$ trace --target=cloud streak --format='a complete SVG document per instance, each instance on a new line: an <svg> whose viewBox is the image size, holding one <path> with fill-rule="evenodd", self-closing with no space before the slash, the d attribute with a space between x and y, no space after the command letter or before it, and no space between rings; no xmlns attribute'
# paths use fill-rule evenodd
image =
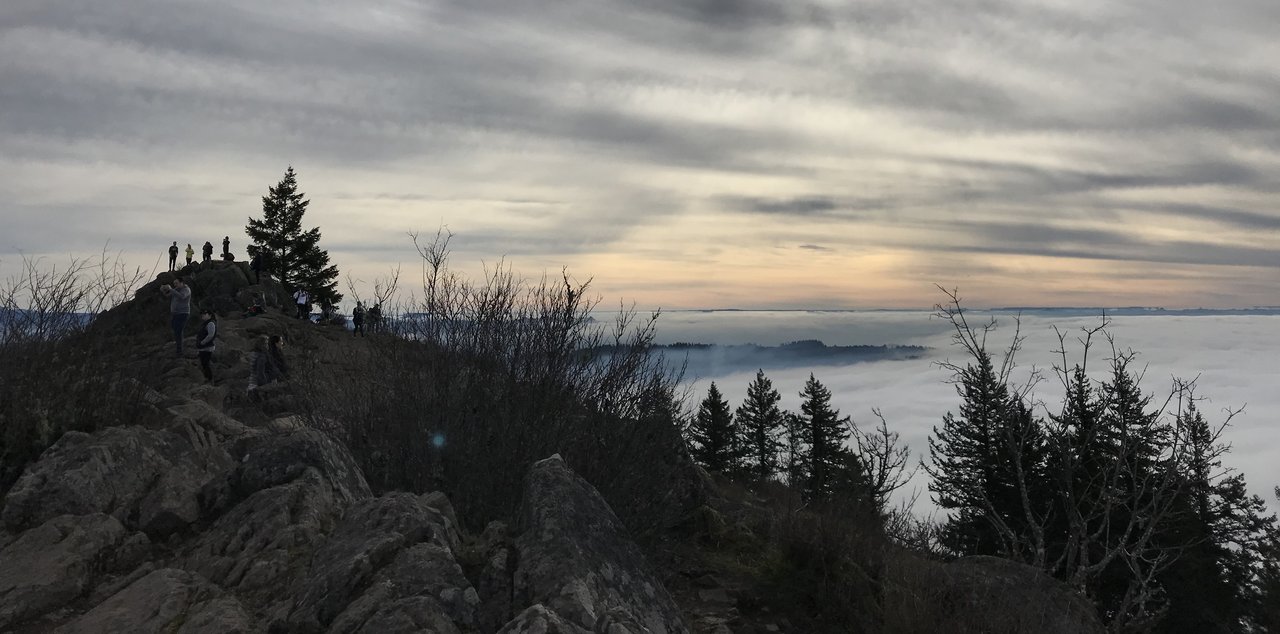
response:
<svg viewBox="0 0 1280 634"><path fill-rule="evenodd" d="M403 232L446 224L458 234L459 260L492 260L504 254L530 268L569 266L596 278L598 291L652 305L705 306L707 280L716 280L719 306L921 306L934 282L972 287L991 303L1134 303L1124 291L1162 280L1147 296L1163 304L1280 305L1274 250L1280 177L1280 74L1270 62L1280 51L1269 26L1280 18L1274 2L1245 0L1210 10L1189 0L1100 2L973 0L903 3L743 0L515 4L493 1L229 2L176 5L157 1L13 0L0 14L0 253L93 250L106 236L144 262L166 243L234 233L288 163L297 168L316 223L335 235L334 261L358 274L412 257ZM1074 272L1109 268L1114 284L1080 283Z"/></svg>

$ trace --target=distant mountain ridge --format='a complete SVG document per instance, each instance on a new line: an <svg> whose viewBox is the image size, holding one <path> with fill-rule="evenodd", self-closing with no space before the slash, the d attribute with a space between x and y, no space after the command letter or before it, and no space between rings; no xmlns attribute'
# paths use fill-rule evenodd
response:
<svg viewBox="0 0 1280 634"><path fill-rule="evenodd" d="M1243 315L1271 316L1280 315L1280 306L1259 306L1243 308L1174 308L1133 306L1125 307L1099 307L1009 306L1007 307L971 308L966 311L976 313L1008 313L1041 314L1061 316L1096 316L1104 313L1110 316L1198 316ZM812 308L775 309L719 308L715 309L664 309L666 313L870 313L910 313L933 312L927 308L856 308L846 309Z"/></svg>
<svg viewBox="0 0 1280 634"><path fill-rule="evenodd" d="M784 369L800 367L843 365L873 361L919 359L932 348L913 345L871 345L829 346L818 340L808 339L772 346L749 344L724 345L680 342L653 346L653 352L663 354L669 363L684 363L687 377L717 376L736 371L748 371L756 369Z"/></svg>

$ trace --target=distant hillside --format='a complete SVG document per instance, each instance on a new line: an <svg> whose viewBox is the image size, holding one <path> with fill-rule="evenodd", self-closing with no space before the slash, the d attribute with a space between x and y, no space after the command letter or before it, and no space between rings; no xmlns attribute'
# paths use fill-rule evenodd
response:
<svg viewBox="0 0 1280 634"><path fill-rule="evenodd" d="M763 346L754 344L726 345L681 342L654 346L654 352L663 354L671 364L686 362L686 378L717 376L737 371L781 369L803 367L843 365L874 361L916 359L925 356L931 348L912 345L875 345L829 346L818 340L802 340L775 346Z"/></svg>

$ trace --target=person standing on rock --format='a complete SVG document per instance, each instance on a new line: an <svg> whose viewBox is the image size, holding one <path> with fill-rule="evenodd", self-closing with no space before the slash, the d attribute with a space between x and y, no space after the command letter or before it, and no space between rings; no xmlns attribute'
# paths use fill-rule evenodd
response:
<svg viewBox="0 0 1280 634"><path fill-rule="evenodd" d="M213 384L213 376L211 364L213 354L215 347L215 340L217 336L217 319L211 309L206 308L201 311L200 315L203 320L196 336L197 349L202 372L205 377L205 383Z"/></svg>
<svg viewBox="0 0 1280 634"><path fill-rule="evenodd" d="M293 294L297 308L296 318L303 319L308 317L310 312L308 308L310 299L309 295L304 289L300 288Z"/></svg>
<svg viewBox="0 0 1280 634"><path fill-rule="evenodd" d="M190 243L188 243L185 250L186 264L189 265L192 263L195 252Z"/></svg>
<svg viewBox="0 0 1280 634"><path fill-rule="evenodd" d="M172 286L166 284L161 286L160 290L163 295L170 298L170 304L171 326L173 331L177 356L182 356L183 348L183 334L190 312L191 289L187 286L181 277L175 277Z"/></svg>
<svg viewBox="0 0 1280 634"><path fill-rule="evenodd" d="M204 263L212 262L212 257L214 246L208 241L202 246L202 259Z"/></svg>
<svg viewBox="0 0 1280 634"><path fill-rule="evenodd" d="M365 336L364 327L365 313L365 309L362 302L358 301L352 315L353 331L353 337L357 335L361 336Z"/></svg>
<svg viewBox="0 0 1280 634"><path fill-rule="evenodd" d="M169 260L169 272L174 272L176 269L176 264L179 253L179 248L176 241L174 241L168 250Z"/></svg>
<svg viewBox="0 0 1280 634"><path fill-rule="evenodd" d="M229 244L230 246L229 236L224 236L222 243L222 256L224 260L230 260L230 253Z"/></svg>
<svg viewBox="0 0 1280 634"><path fill-rule="evenodd" d="M250 261L250 268L254 275L254 283L260 283L262 265L263 259L261 253L253 255Z"/></svg>

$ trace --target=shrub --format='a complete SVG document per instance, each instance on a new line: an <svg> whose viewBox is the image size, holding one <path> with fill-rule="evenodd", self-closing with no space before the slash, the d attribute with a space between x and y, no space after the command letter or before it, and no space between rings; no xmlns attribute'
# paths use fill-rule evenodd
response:
<svg viewBox="0 0 1280 634"><path fill-rule="evenodd" d="M381 322L368 339L367 355L345 360L349 373L304 372L310 423L334 432L348 444L375 489L444 490L470 525L512 517L521 492L521 480L529 463L558 452L605 496L622 519L634 528L663 524L652 515L679 513L670 496L689 493L665 479L685 468L693 473L676 426L680 404L675 392L678 379L649 353L656 314L640 320L633 310L621 310L607 326L593 317L598 302L587 297L589 283L576 283L566 274L529 283L501 264L477 283L463 278L447 268L449 235L437 234L435 241L418 248L424 260L423 297L390 310L384 304Z"/></svg>
<svg viewBox="0 0 1280 634"><path fill-rule="evenodd" d="M107 331L93 328L96 315L123 302L142 279L141 270L125 270L119 259L109 260L105 253L98 259L74 259L64 268L44 267L41 260L24 257L17 271L0 284L0 494L8 490L29 463L67 431L90 431L110 425L138 422L150 409L144 400L146 366L120 363L120 352Z"/></svg>

